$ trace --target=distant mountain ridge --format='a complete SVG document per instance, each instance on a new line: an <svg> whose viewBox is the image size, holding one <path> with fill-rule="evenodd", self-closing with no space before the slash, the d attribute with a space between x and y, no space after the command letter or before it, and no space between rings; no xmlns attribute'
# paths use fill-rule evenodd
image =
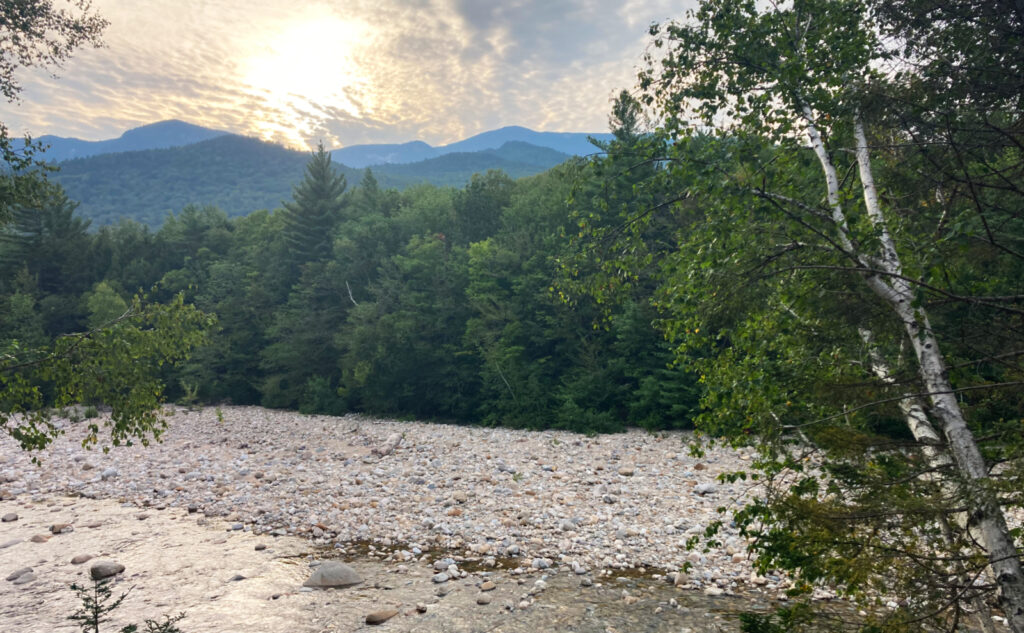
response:
<svg viewBox="0 0 1024 633"><path fill-rule="evenodd" d="M476 152L499 148L509 142L527 143L534 146L547 148L571 156L582 156L594 153L596 149L589 138L605 141L613 139L612 134L537 132L521 126L509 126L494 130L488 131L448 145L433 147L421 141L398 144L355 145L330 151L333 159L347 166L359 168L381 164L400 164L411 163L452 153Z"/></svg>
<svg viewBox="0 0 1024 633"><path fill-rule="evenodd" d="M93 221L94 226L115 223L125 217L157 228L171 212L176 213L189 204L218 206L230 216L244 215L256 210L277 208L292 196L292 187L301 181L310 154L251 138L226 134L197 143L169 148L97 155L63 162L50 178L63 186L70 198L79 202L78 214ZM476 173L499 168L515 179L537 174L569 159L569 155L547 148L511 140L497 148L473 152L453 152L414 163L386 164L371 167L380 186L402 189L420 183L461 187ZM347 177L350 189L360 183L365 171L336 163L336 169Z"/></svg>
<svg viewBox="0 0 1024 633"><path fill-rule="evenodd" d="M214 130L176 120L169 120L142 126L126 131L119 138L97 141L92 141L48 135L37 138L37 141L48 147L43 155L44 160L57 163L73 159L113 153L177 147L189 145L227 134L227 132Z"/></svg>
<svg viewBox="0 0 1024 633"><path fill-rule="evenodd" d="M361 168L377 165L414 163L450 154L495 150L510 142L527 143L537 147L550 149L569 156L583 156L593 153L595 148L588 139L611 140L612 134L539 132L520 126L510 126L485 132L447 145L435 147L419 140L396 144L368 144L354 145L331 150L333 160L348 167ZM92 141L48 135L35 139L49 146L43 156L48 162L60 163L69 160L122 152L172 148L190 145L230 134L177 120L168 120L128 130L118 138L98 141Z"/></svg>

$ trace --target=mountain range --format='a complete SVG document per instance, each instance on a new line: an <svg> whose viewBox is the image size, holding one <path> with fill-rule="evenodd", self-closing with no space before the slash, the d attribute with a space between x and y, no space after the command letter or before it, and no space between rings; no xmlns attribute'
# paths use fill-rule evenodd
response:
<svg viewBox="0 0 1024 633"><path fill-rule="evenodd" d="M63 186L70 198L79 202L78 214L93 221L94 226L115 223L125 217L154 227L189 204L216 205L232 217L260 209L272 209L291 198L292 187L300 181L310 153L288 149L271 143L175 121L165 121L127 131L117 139L94 141L48 136L37 139L50 145L44 156L59 165L59 171L49 177ZM578 155L588 155L598 150L588 139L607 140L610 134L595 134L539 132L516 126L490 131L444 146L434 147L420 141L400 144L355 145L331 151L337 171L345 175L351 187L361 182L365 168L371 168L381 187L403 188L421 183L461 187L476 173L499 168L515 179L539 173Z"/></svg>

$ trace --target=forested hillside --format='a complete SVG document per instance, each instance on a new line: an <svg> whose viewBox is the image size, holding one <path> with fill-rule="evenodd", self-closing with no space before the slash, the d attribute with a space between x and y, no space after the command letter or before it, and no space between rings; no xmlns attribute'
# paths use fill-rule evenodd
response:
<svg viewBox="0 0 1024 633"><path fill-rule="evenodd" d="M291 196L292 187L300 178L309 155L255 139L233 135L223 135L209 140L181 147L106 154L61 163L59 172L52 176L79 204L78 214L97 225L113 224L126 217L156 229L171 214L191 204L216 206L232 218L259 209L275 209ZM492 169L501 169L514 178L533 175L567 160L569 156L550 149L519 142L509 142L496 149L448 154L415 163L374 166L373 170L382 186L401 189L421 183L460 187L466 184L472 175ZM363 171L339 164L335 167L356 185L362 177Z"/></svg>
<svg viewBox="0 0 1024 633"><path fill-rule="evenodd" d="M25 213L5 232L0 258L4 309L0 331L21 341L43 341L62 332L81 330L114 314L136 290L156 287L154 298L164 299L183 291L187 301L219 318L219 329L184 369L166 375L173 397L208 402L258 403L313 412L359 411L476 423L607 431L637 423L661 429L689 425L695 395L689 374L669 367L672 352L652 323L655 315L643 291L617 306L610 330L595 326L604 318L595 305L566 306L553 289L558 272L556 262L576 228L568 200L587 182L581 204L612 203L627 191L605 191L588 162L574 160L538 176L517 180L498 170L476 175L464 187L412 186L402 191L380 184L395 173L355 172L327 163L328 154L287 153L291 172L278 169L281 148L230 135L209 141L201 154L186 148L91 158L124 176L126 189L154 181L149 200L184 201L191 192L209 192L225 204L248 205L271 186L279 187L286 207L233 218L218 206L182 206L155 231L134 220L93 228L58 188L34 216ZM441 174L472 173L478 154L452 154L430 161ZM534 146L511 144L489 153L504 164L538 155ZM71 191L86 177L73 160L59 176ZM188 168L196 180L170 184L167 173ZM553 163L565 156L543 149Z"/></svg>

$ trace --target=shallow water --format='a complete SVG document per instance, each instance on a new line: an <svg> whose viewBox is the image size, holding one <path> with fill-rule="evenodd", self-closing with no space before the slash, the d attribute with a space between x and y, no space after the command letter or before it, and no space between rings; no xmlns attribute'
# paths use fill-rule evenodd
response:
<svg viewBox="0 0 1024 633"><path fill-rule="evenodd" d="M570 572L514 575L505 570L477 572L445 584L449 592L441 598L427 562L413 562L402 567L360 553L347 559L366 581L350 589L303 591L301 585L311 572L309 563L327 553L296 537L271 538L228 529L228 524L176 509L158 510L126 507L114 501L77 498L52 498L33 503L23 500L0 503L0 514L16 512L20 520L0 525L0 544L19 538L20 543L0 550L0 578L23 566L32 566L39 580L20 587L0 580L0 620L4 632L21 633L76 631L76 626L65 619L78 606L69 584L86 581L90 564L72 565L70 559L82 553L123 563L127 568L114 585L115 593L131 592L109 625L110 630L165 614L187 613L179 626L186 632L278 633L364 630L366 614L391 607L400 613L382 626L382 630L434 633L474 633L480 631L535 633L545 631L626 632L737 631L739 611L766 608L769 603L746 597L709 597L640 575L596 578L594 587L580 587L581 578ZM35 535L46 535L53 523L72 523L75 531L37 543L28 540ZM479 583L487 577L496 583L489 605L478 605ZM544 577L548 587L532 598L526 594ZM417 613L416 604L425 605L426 613ZM269 548L257 552L254 545L265 544ZM525 599L531 603L526 609L518 606ZM245 580L230 580L240 574Z"/></svg>

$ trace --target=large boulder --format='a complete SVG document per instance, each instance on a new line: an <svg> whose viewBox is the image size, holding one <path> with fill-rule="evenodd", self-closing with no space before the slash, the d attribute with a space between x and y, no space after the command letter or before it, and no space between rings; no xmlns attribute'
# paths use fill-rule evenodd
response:
<svg viewBox="0 0 1024 633"><path fill-rule="evenodd" d="M90 568L90 575L92 579L97 581L112 577L125 571L125 566L121 564L111 561L101 561L93 564Z"/></svg>
<svg viewBox="0 0 1024 633"><path fill-rule="evenodd" d="M302 585L306 587L328 588L335 587L344 587L362 583L363 579L356 571L346 564L336 561L327 561L318 567L307 581Z"/></svg>

